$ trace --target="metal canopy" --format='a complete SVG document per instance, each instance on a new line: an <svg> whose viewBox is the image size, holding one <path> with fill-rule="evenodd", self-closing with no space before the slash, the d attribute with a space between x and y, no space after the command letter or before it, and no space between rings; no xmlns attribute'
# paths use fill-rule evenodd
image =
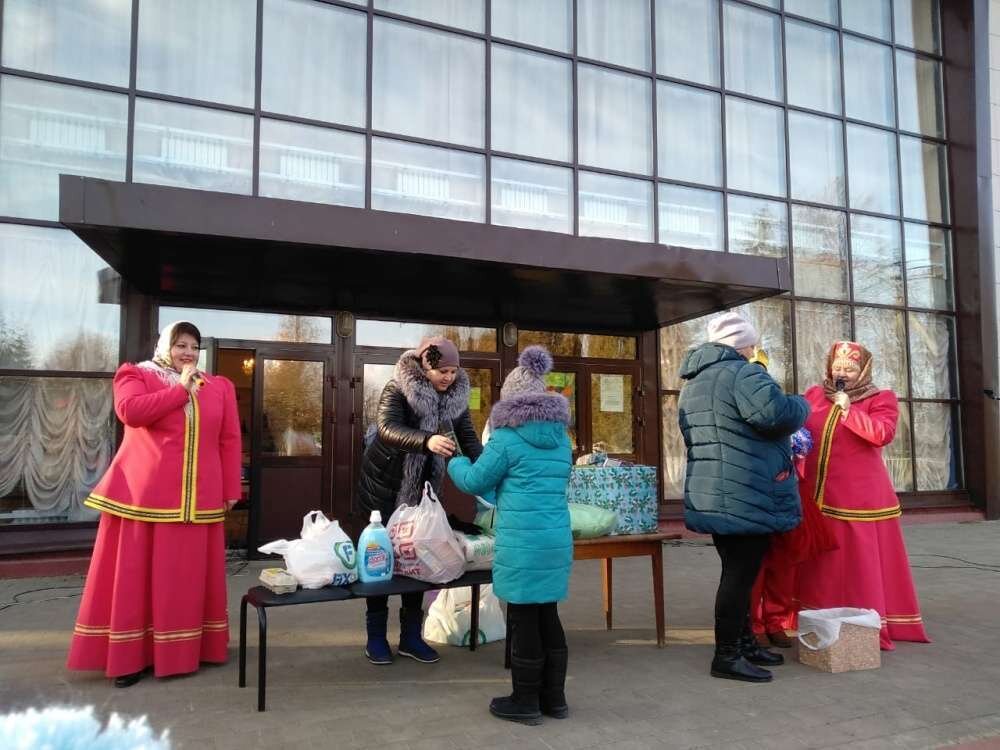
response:
<svg viewBox="0 0 1000 750"><path fill-rule="evenodd" d="M166 303L320 312L346 309L358 315L475 324L506 322L554 329L602 331L646 330L787 291L790 287L787 260L693 250L656 244L583 237L363 209L65 176L60 177L60 220L137 289Z"/></svg>

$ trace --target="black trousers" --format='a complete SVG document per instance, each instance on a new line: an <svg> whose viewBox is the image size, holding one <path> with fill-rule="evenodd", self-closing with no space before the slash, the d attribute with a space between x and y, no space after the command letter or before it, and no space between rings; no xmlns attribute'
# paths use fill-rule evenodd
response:
<svg viewBox="0 0 1000 750"><path fill-rule="evenodd" d="M553 602L541 604L507 604L507 615L511 633L511 655L523 659L542 659L546 652L567 647L564 631L557 610L557 604Z"/></svg>
<svg viewBox="0 0 1000 750"><path fill-rule="evenodd" d="M422 610L423 604L423 592L413 592L400 595L401 601L402 609L407 610ZM388 596L373 596L366 599L368 613L374 613L388 610Z"/></svg>
<svg viewBox="0 0 1000 750"><path fill-rule="evenodd" d="M717 646L736 644L749 615L751 591L770 543L770 535L713 535L713 540L721 561L721 575L715 603L715 637Z"/></svg>

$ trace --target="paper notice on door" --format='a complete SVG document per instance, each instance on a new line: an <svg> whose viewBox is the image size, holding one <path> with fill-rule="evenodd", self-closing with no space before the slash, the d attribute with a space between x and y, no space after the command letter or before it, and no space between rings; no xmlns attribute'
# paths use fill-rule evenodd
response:
<svg viewBox="0 0 1000 750"><path fill-rule="evenodd" d="M600 410L603 412L616 413L620 413L624 412L624 375L600 375Z"/></svg>
<svg viewBox="0 0 1000 750"><path fill-rule="evenodd" d="M470 387L468 407L470 411L480 411L482 407L481 402L481 387Z"/></svg>

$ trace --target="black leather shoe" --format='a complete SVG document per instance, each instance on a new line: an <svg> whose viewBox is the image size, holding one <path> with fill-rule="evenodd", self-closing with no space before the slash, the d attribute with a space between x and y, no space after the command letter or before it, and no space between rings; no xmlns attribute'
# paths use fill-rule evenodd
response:
<svg viewBox="0 0 1000 750"><path fill-rule="evenodd" d="M781 665L784 663L784 657L780 654L770 651L759 644L755 637L751 635L741 637L739 644L739 652L749 663L761 666L770 667Z"/></svg>
<svg viewBox="0 0 1000 750"><path fill-rule="evenodd" d="M751 663L741 654L737 645L730 646L717 646L710 672L713 677L757 683L771 682L773 677L770 672Z"/></svg>
<svg viewBox="0 0 1000 750"><path fill-rule="evenodd" d="M114 686L117 688L126 688L134 685L141 680L144 671L140 671L131 674L119 676L114 678Z"/></svg>

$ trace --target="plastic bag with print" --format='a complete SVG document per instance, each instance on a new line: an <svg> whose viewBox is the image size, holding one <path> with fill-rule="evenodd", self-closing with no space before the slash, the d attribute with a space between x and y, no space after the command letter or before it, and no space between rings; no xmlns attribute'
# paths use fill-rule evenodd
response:
<svg viewBox="0 0 1000 750"><path fill-rule="evenodd" d="M465 568L465 556L448 522L446 513L436 497L430 483L425 483L421 502L415 506L402 505L394 511L387 526L394 553L394 573L430 583L446 583L461 576Z"/></svg>

